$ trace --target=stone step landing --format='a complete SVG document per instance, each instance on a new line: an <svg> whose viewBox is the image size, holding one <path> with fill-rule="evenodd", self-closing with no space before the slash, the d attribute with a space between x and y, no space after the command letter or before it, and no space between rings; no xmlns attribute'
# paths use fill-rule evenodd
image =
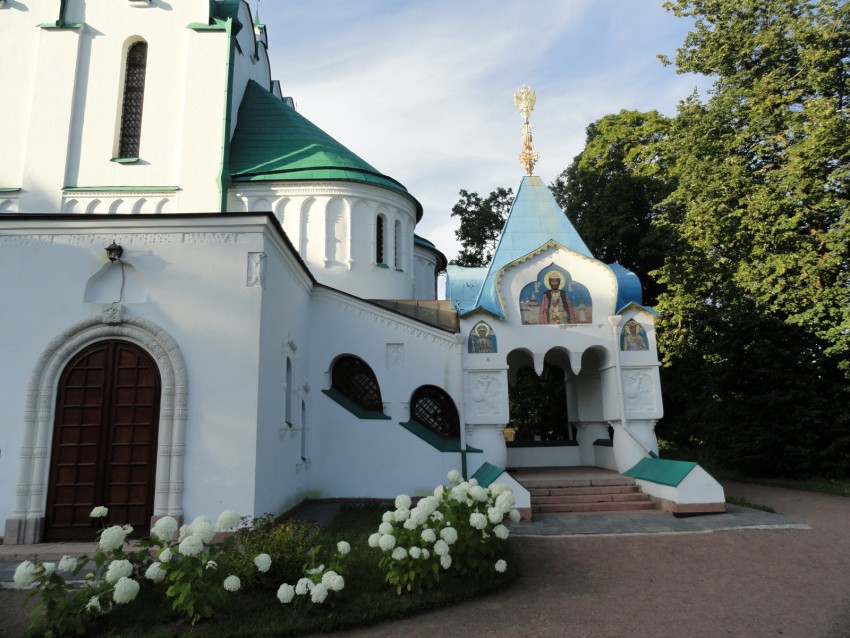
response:
<svg viewBox="0 0 850 638"><path fill-rule="evenodd" d="M650 510L656 509L656 505L647 494L643 493L632 478L618 476L601 478L570 478L524 477L520 480L530 493L532 514L539 513L615 512Z"/></svg>

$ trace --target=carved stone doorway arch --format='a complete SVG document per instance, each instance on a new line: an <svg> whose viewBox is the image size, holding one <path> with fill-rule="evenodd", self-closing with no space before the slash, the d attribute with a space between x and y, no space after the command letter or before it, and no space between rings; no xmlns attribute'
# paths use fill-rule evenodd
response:
<svg viewBox="0 0 850 638"><path fill-rule="evenodd" d="M183 485L188 387L185 363L176 342L170 334L154 323L145 319L125 314L122 306L115 304L106 308L101 316L79 322L55 337L47 346L35 363L28 386L23 425L24 431L19 455L18 478L15 488L15 507L12 517L5 522L4 544L38 543L43 540L46 497L58 383L62 372L74 356L91 344L104 340L115 339L134 343L150 355L158 368L161 380L161 391L153 519L167 515L183 519Z"/></svg>

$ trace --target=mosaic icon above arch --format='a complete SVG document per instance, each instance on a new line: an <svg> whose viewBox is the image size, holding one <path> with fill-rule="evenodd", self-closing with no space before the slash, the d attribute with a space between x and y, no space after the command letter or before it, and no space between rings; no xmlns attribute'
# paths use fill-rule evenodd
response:
<svg viewBox="0 0 850 638"><path fill-rule="evenodd" d="M621 351L645 351L649 349L648 337L646 331L638 322L633 319L629 319L623 327L620 336L620 347Z"/></svg>
<svg viewBox="0 0 850 638"><path fill-rule="evenodd" d="M470 331L468 339L468 353L497 353L497 343L496 336L490 325L484 321L478 321Z"/></svg>
<svg viewBox="0 0 850 638"><path fill-rule="evenodd" d="M586 324L592 322L592 299L588 289L584 284L574 281L567 270L553 263L539 271L536 281L528 283L521 289L519 302L522 324L530 325L549 324Z"/></svg>

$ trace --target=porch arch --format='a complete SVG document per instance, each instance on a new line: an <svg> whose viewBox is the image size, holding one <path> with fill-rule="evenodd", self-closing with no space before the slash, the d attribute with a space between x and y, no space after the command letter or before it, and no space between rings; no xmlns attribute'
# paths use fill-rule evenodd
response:
<svg viewBox="0 0 850 638"><path fill-rule="evenodd" d="M108 339L121 339L137 344L151 355L158 366L161 378L161 394L154 508L154 518L166 515L183 517L183 485L188 386L185 362L174 338L165 330L149 320L124 314L123 307L116 304L107 308L100 317L91 318L74 324L51 340L35 363L28 385L23 422L24 431L19 456L18 478L13 518L6 523L7 542L37 542L42 534L38 529L45 512L46 488L50 464L49 452L51 448L58 381L61 373L74 355L92 343ZM10 523L14 530L16 521L21 522L15 535L9 538ZM21 540L23 528L29 529L25 533L26 541Z"/></svg>

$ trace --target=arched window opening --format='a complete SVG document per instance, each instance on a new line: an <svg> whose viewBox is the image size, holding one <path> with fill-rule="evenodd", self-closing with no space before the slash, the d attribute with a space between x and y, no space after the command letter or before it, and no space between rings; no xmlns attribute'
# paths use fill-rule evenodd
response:
<svg viewBox="0 0 850 638"><path fill-rule="evenodd" d="M292 376L293 376L291 359L288 356L286 360L285 385L285 422L291 426L292 424L292 401L293 397Z"/></svg>
<svg viewBox="0 0 850 638"><path fill-rule="evenodd" d="M147 48L147 42L136 42L128 49L122 109L119 148L119 158L139 158L139 153L146 68Z"/></svg>
<svg viewBox="0 0 850 638"><path fill-rule="evenodd" d="M383 412L383 405L380 390L376 376L370 367L362 360L353 356L345 356L338 359L335 363L332 370L332 388L364 410L372 412Z"/></svg>
<svg viewBox="0 0 850 638"><path fill-rule="evenodd" d="M378 215L376 222L376 248L375 259L377 264L385 264L385 220L383 215Z"/></svg>
<svg viewBox="0 0 850 638"><path fill-rule="evenodd" d="M460 419L454 403L450 396L443 390L437 386L428 385L417 388L411 398L411 419L433 431L441 437L460 439Z"/></svg>
<svg viewBox="0 0 850 638"><path fill-rule="evenodd" d="M398 269L402 269L402 252L401 229L401 222L397 219L394 224L394 266Z"/></svg>
<svg viewBox="0 0 850 638"><path fill-rule="evenodd" d="M307 424L306 403L302 399L301 406L301 425L300 448L300 456L303 462L306 460L306 432Z"/></svg>

